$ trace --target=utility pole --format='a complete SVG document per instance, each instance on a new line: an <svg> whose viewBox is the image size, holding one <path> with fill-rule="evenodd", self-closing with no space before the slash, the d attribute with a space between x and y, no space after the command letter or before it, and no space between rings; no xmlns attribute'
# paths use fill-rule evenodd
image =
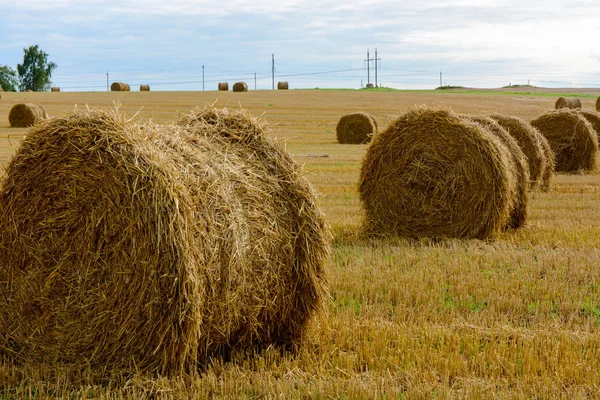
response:
<svg viewBox="0 0 600 400"><path fill-rule="evenodd" d="M274 75L275 69L274 58L274 54L272 54L272 90L274 90Z"/></svg>
<svg viewBox="0 0 600 400"><path fill-rule="evenodd" d="M254 84L255 82L254 88L255 92L257 89L257 85L256 81L257 83L256 76L256 72L254 72Z"/></svg>
<svg viewBox="0 0 600 400"><path fill-rule="evenodd" d="M378 87L377 74L377 70L378 66L377 63L378 59L380 61L381 59L377 57L377 47L375 50L375 83L375 87Z"/></svg>
<svg viewBox="0 0 600 400"><path fill-rule="evenodd" d="M365 60L367 63L367 70L368 74L367 81L367 87L369 87L370 81L370 63L371 61L375 61L375 86L377 86L377 63L378 59L380 61L381 59L377 57L377 49L375 49L375 58L371 59L370 56L369 49L367 49L367 59Z"/></svg>
<svg viewBox="0 0 600 400"><path fill-rule="evenodd" d="M107 71L106 75L107 79L106 83L107 81L106 85L107 83L107 93L109 90L109 74Z"/></svg>
<svg viewBox="0 0 600 400"><path fill-rule="evenodd" d="M204 74L204 65L202 65L202 83L203 91L205 91L205 87Z"/></svg>

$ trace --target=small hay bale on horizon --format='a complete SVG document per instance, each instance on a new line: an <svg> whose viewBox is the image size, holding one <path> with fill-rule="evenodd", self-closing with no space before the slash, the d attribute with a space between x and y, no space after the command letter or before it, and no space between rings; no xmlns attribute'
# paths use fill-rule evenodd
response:
<svg viewBox="0 0 600 400"><path fill-rule="evenodd" d="M229 87L228 82L219 82L218 85L218 90L221 91L228 91L229 89Z"/></svg>
<svg viewBox="0 0 600 400"><path fill-rule="evenodd" d="M510 188L516 185L509 180L515 175L507 173L510 166L510 153L500 140L477 124L467 122L448 109L429 109L424 107L410 111L390 124L386 130L375 136L363 158L359 182L359 193L365 215L362 226L365 233L372 235L396 235L409 237L492 238L508 226L515 199L511 194Z"/></svg>
<svg viewBox="0 0 600 400"><path fill-rule="evenodd" d="M336 136L339 144L364 144L370 142L373 136L377 134L378 128L375 117L367 113L362 112L358 112L345 115L340 118L336 127Z"/></svg>
<svg viewBox="0 0 600 400"><path fill-rule="evenodd" d="M130 85L126 83L120 82L113 82L111 85L110 90L113 91L130 91Z"/></svg>
<svg viewBox="0 0 600 400"><path fill-rule="evenodd" d="M531 125L538 129L541 133L548 141L555 156L555 167L556 171L568 172L572 173L589 172L597 170L598 141L598 137L591 124L577 110L567 109L551 110L531 121Z"/></svg>
<svg viewBox="0 0 600 400"><path fill-rule="evenodd" d="M530 177L530 190L537 190L543 184L542 180L548 164L546 156L540 140L540 136L530 124L520 118L512 116L506 116L497 114L488 115L501 125L517 142L527 159L529 167Z"/></svg>
<svg viewBox="0 0 600 400"><path fill-rule="evenodd" d="M567 108L572 109L578 108L582 108L581 100L579 98L575 97L559 97L555 103L555 109Z"/></svg>
<svg viewBox="0 0 600 400"><path fill-rule="evenodd" d="M248 87L246 83L244 82L236 82L233 86L232 91L235 92L246 92L248 91Z"/></svg>
<svg viewBox="0 0 600 400"><path fill-rule="evenodd" d="M287 90L289 89L289 85L288 82L278 82L277 87L278 90Z"/></svg>
<svg viewBox="0 0 600 400"><path fill-rule="evenodd" d="M20 103L14 105L11 109L9 115L9 120L11 127L30 127L48 118L48 115L44 109L40 104L32 103Z"/></svg>
<svg viewBox="0 0 600 400"><path fill-rule="evenodd" d="M140 91L150 91L150 86L146 84L142 84L144 85L140 85Z"/></svg>
<svg viewBox="0 0 600 400"><path fill-rule="evenodd" d="M60 87L51 87L51 92L60 92L60 90L61 92Z"/></svg>
<svg viewBox="0 0 600 400"><path fill-rule="evenodd" d="M89 111L39 124L28 134L7 168L0 190L0 307L0 357L19 353L19 362L67 365L77 371L91 369L107 372L135 371L168 376L195 371L212 357L236 348L293 345L299 341L311 316L321 307L326 294L325 260L328 254L329 234L311 186L289 154L266 136L265 125L243 113L231 118L217 110L218 123L206 123L194 113L180 125L134 124L117 112Z"/></svg>

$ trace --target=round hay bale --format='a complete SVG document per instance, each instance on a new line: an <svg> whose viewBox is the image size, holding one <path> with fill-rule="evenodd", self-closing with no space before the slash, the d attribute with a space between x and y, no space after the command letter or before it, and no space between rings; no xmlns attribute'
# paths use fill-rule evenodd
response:
<svg viewBox="0 0 600 400"><path fill-rule="evenodd" d="M572 109L577 108L582 108L581 101L579 98L573 97L559 97L556 102L555 105L555 109L568 108Z"/></svg>
<svg viewBox="0 0 600 400"><path fill-rule="evenodd" d="M546 161L544 170L543 170L539 187L541 191L548 192L550 188L551 182L554 176L555 166L554 157L554 153L548 141L538 130L534 128L535 133L541 145L542 150Z"/></svg>
<svg viewBox="0 0 600 400"><path fill-rule="evenodd" d="M130 87L129 84L120 82L113 82L110 87L111 91L130 91Z"/></svg>
<svg viewBox="0 0 600 400"><path fill-rule="evenodd" d="M510 188L515 186L509 181L513 175L509 174L511 155L499 139L476 124L465 121L449 110L419 108L406 114L390 124L386 130L375 136L363 159L359 182L360 197L365 214L363 229L370 234L396 235L419 237L487 238L495 235L507 226L515 199L510 197Z"/></svg>
<svg viewBox="0 0 600 400"><path fill-rule="evenodd" d="M336 134L338 142L342 144L362 144L370 142L372 138L377 132L377 124L374 117L364 112L360 112L356 113L348 114L341 117L336 127Z"/></svg>
<svg viewBox="0 0 600 400"><path fill-rule="evenodd" d="M234 91L232 92L246 92L248 91L248 87L246 83L244 82L236 82L233 86L232 90Z"/></svg>
<svg viewBox="0 0 600 400"><path fill-rule="evenodd" d="M218 90L221 91L228 91L229 89L229 87L228 82L219 82L218 85Z"/></svg>
<svg viewBox="0 0 600 400"><path fill-rule="evenodd" d="M598 143L598 137L590 123L576 110L563 109L549 111L543 114L531 122L531 125L538 129L541 133L548 141L555 156L555 171L572 172L576 173L586 171L594 171L597 167Z"/></svg>
<svg viewBox="0 0 600 400"><path fill-rule="evenodd" d="M11 127L30 127L40 122L48 117L48 116L44 109L40 104L32 103L21 103L13 106L10 111L9 116L9 120Z"/></svg>
<svg viewBox="0 0 600 400"><path fill-rule="evenodd" d="M530 189L534 190L539 188L548 160L547 160L539 137L532 126L525 121L517 117L493 114L489 116L500 124L517 142L527 159L529 167L530 177Z"/></svg>
<svg viewBox="0 0 600 400"><path fill-rule="evenodd" d="M596 110L599 111L600 111L600 97L599 97L596 102Z"/></svg>
<svg viewBox="0 0 600 400"><path fill-rule="evenodd" d="M507 228L515 229L524 226L528 218L529 192L530 180L529 171L529 167L527 159L517 142L507 131L494 120L488 117L482 116L461 116L468 121L478 124L492 134L496 136L509 151L510 157L509 161L510 165L506 172L510 175L509 181L512 185L509 189L510 193L509 197L514 198L514 204L510 213L510 218Z"/></svg>
<svg viewBox="0 0 600 400"><path fill-rule="evenodd" d="M60 87L51 87L51 92L60 92Z"/></svg>
<svg viewBox="0 0 600 400"><path fill-rule="evenodd" d="M580 109L582 110L578 110L579 114L583 116L591 125L599 139L600 141L600 112L597 112L592 110Z"/></svg>
<svg viewBox="0 0 600 400"><path fill-rule="evenodd" d="M366 88L374 88L374 85L372 83L368 83L366 86Z"/></svg>
<svg viewBox="0 0 600 400"><path fill-rule="evenodd" d="M289 88L288 82L278 82L277 87L278 90L288 90Z"/></svg>
<svg viewBox="0 0 600 400"><path fill-rule="evenodd" d="M302 335L309 318L320 305L325 289L324 263L328 250L324 219L316 206L313 190L290 155L267 139L259 122L247 131L232 129L230 136L223 136L228 127L199 124L183 126L135 125L115 113L93 111L37 125L27 136L9 166L0 193L0 266L0 352L19 353L23 360L113 371L127 370L168 375L194 370L211 355L238 347L291 343Z"/></svg>
<svg viewBox="0 0 600 400"><path fill-rule="evenodd" d="M140 91L150 91L150 86L146 84L147 85L140 85Z"/></svg>

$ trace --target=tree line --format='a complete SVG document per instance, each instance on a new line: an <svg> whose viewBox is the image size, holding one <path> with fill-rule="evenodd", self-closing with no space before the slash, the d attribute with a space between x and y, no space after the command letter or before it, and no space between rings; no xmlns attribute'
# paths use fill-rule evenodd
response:
<svg viewBox="0 0 600 400"><path fill-rule="evenodd" d="M21 92L29 90L38 92L41 91L47 91L50 89L52 72L56 69L57 65L53 62L48 62L48 54L41 49L37 45L33 45L28 48L23 48L23 64L17 64L16 70L6 65L0 65L0 87L5 91L17 91L17 87Z"/></svg>

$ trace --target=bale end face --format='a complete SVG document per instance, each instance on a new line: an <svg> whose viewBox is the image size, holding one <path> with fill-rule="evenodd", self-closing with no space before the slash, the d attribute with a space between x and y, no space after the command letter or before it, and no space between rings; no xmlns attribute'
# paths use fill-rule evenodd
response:
<svg viewBox="0 0 600 400"><path fill-rule="evenodd" d="M218 85L218 90L221 91L228 91L229 89L229 87L228 82L219 82Z"/></svg>
<svg viewBox="0 0 600 400"><path fill-rule="evenodd" d="M33 103L21 103L13 106L9 114L9 120L11 127L30 127L49 117L41 105Z"/></svg>
<svg viewBox="0 0 600 400"><path fill-rule="evenodd" d="M342 144L364 144L370 142L373 136L377 134L377 124L375 118L369 114L360 112L342 116L339 121L336 127L336 134L338 142Z"/></svg>
<svg viewBox="0 0 600 400"><path fill-rule="evenodd" d="M278 82L277 87L278 90L288 90L289 88L288 82Z"/></svg>
<svg viewBox="0 0 600 400"><path fill-rule="evenodd" d="M244 82L236 82L233 86L232 90L234 91L232 92L246 92L248 91L248 87L246 83Z"/></svg>
<svg viewBox="0 0 600 400"><path fill-rule="evenodd" d="M129 84L121 82L113 82L110 87L111 91L130 91L130 87Z"/></svg>

